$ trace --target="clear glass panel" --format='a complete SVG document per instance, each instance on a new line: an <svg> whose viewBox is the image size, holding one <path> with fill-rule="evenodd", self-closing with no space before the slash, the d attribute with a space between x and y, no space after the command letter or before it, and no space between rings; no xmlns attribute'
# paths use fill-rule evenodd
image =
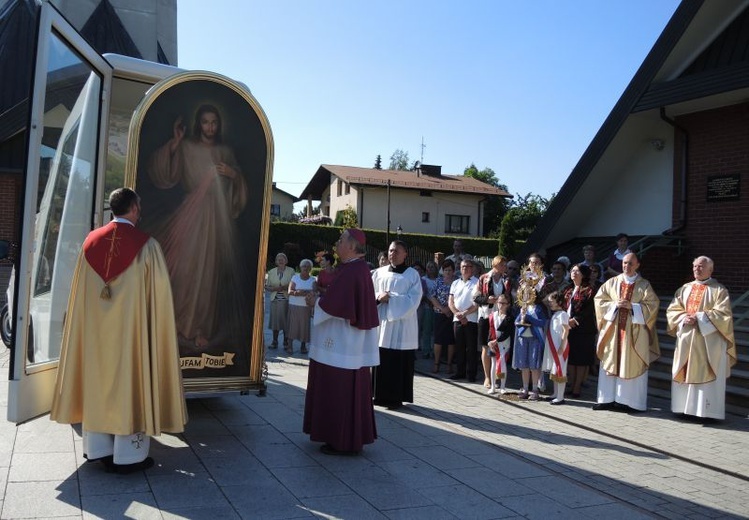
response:
<svg viewBox="0 0 749 520"><path fill-rule="evenodd" d="M27 347L27 358L30 363L40 363L59 358L63 321L78 253L91 225L92 219L98 125L102 79L91 66L54 33L50 40L46 87L37 207L34 235L34 252L31 289L29 341Z"/></svg>
<svg viewBox="0 0 749 520"><path fill-rule="evenodd" d="M106 165L104 203L108 205L109 194L115 189L124 186L126 155L128 143L128 132L131 118L138 104L143 98L146 92L152 85L147 83L121 78L113 78L111 88L109 115L108 147Z"/></svg>

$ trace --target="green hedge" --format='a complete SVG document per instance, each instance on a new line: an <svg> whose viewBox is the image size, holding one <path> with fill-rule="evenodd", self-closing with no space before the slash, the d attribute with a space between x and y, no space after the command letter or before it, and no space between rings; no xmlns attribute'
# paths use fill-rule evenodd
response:
<svg viewBox="0 0 749 520"><path fill-rule="evenodd" d="M289 259L289 265L296 268L302 259L308 258L314 261L317 252L324 251L333 252L333 246L343 230L339 227L285 222L272 222L270 225L268 251L268 265L272 266L277 252L284 252ZM458 236L459 237L408 233L402 233L401 238L408 246L410 263L417 259L424 263L433 259L434 252L441 251L447 256L453 253L452 245L454 238L461 238L465 251L475 256L483 256L492 257L498 254L498 240L492 239ZM385 231L364 229L367 239L367 249L366 260L375 264L379 251L385 251L388 245ZM397 239L396 233L390 233L390 241Z"/></svg>

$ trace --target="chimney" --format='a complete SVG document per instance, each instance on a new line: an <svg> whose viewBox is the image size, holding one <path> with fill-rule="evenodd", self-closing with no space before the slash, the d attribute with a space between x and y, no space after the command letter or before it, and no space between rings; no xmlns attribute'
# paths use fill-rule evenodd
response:
<svg viewBox="0 0 749 520"><path fill-rule="evenodd" d="M434 165L420 164L417 169L417 175L422 176L441 177L441 165Z"/></svg>

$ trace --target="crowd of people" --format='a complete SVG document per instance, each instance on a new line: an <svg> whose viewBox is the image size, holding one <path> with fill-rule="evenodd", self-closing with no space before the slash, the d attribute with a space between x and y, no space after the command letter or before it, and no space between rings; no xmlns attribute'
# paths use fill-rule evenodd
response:
<svg viewBox="0 0 749 520"><path fill-rule="evenodd" d="M284 341L299 339L304 354L310 344L310 375L304 429L315 440L324 441L323 452L334 454L354 454L376 438L373 405L396 409L414 401L413 382L415 360L419 357L432 360L432 374L441 374L454 381L478 382L481 375L488 394L562 405L568 397L579 399L591 373L598 373L594 409L639 412L647 410L648 368L661 355L655 325L661 303L649 282L639 274L640 259L629 248L626 234L617 235L617 247L605 262L596 262L594 246L584 246L581 261L572 264L566 256L551 262L548 275L541 254L531 254L524 265L499 255L493 258L489 270L463 250L462 241L455 239L451 256L437 253L429 263L408 262L408 247L400 240L393 241L374 267L363 261L366 238L360 229L346 229L337 245L339 264L334 270L332 256L320 261L326 282L323 289L309 273L311 262L305 259L300 266L301 274L287 274L286 257L279 253L275 267L268 274L273 341L269 348L277 348L279 332L284 331ZM728 292L712 278L713 261L701 255L693 263L694 281L679 289L667 311L668 333L676 337L672 393L674 413L723 420L725 412L725 381L737 359ZM508 371L518 370L522 384L516 391L507 389ZM350 424L331 429L318 423L333 415ZM354 393L329 380L334 368ZM356 264L357 281L341 282L341 273L354 273L349 264ZM287 311L285 301L304 308L305 313ZM330 323L349 327L330 333ZM351 256L342 255L341 245L350 249ZM318 364L332 365L323 371Z"/></svg>
<svg viewBox="0 0 749 520"><path fill-rule="evenodd" d="M547 400L553 405L563 405L567 396L579 398L591 367L599 372L594 410L646 411L649 365L661 355L655 325L660 303L650 283L639 274L640 260L628 247L628 237L622 233L605 266L596 262L593 246L583 247L583 261L573 264L564 256L551 263L551 274L544 273L544 258L534 252L523 266L498 254L488 270L463 250L462 241L454 240L452 256L439 253L425 266L409 261L406 243L394 240L376 268L365 261L366 237L362 229L345 229L336 244L337 264L329 252L321 256L318 277L312 275L313 261L301 260L298 274L281 252L266 277L272 339L269 349L278 349L281 332L286 353L293 356L294 339L310 360L302 430L329 455L355 455L377 438L374 405L394 410L414 401L414 368L417 355L433 360L432 373L439 374L444 359L450 380L478 381L481 372L487 393L506 395L509 368L520 371L522 384L514 394L520 400L541 401L548 379L553 385ZM82 424L84 458L100 462L106 471L127 474L153 467L149 439L164 432L183 432L187 417L181 374L175 311L167 260L157 240L135 228L141 217L140 197L127 187L114 190L109 199L114 220L88 234L79 254L65 321L50 419L65 424ZM724 420L726 381L737 358L731 303L727 289L712 278L714 262L701 255L692 261L693 280L677 290L666 312L667 332L675 337L672 379L672 411L683 416Z"/></svg>

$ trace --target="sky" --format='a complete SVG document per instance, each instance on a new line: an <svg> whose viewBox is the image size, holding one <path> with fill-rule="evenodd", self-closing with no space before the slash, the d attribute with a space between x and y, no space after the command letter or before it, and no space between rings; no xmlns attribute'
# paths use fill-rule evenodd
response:
<svg viewBox="0 0 749 520"><path fill-rule="evenodd" d="M411 160L441 166L443 174L461 174L472 162L480 169L491 168L511 194L550 196L558 191L627 86L679 4L678 0L383 0L371 3L354 0L178 0L178 64L181 68L214 71L246 84L267 115L273 133L275 152L273 177L278 187L298 197L321 164L373 167L378 153L386 169L395 150L407 151Z"/></svg>

